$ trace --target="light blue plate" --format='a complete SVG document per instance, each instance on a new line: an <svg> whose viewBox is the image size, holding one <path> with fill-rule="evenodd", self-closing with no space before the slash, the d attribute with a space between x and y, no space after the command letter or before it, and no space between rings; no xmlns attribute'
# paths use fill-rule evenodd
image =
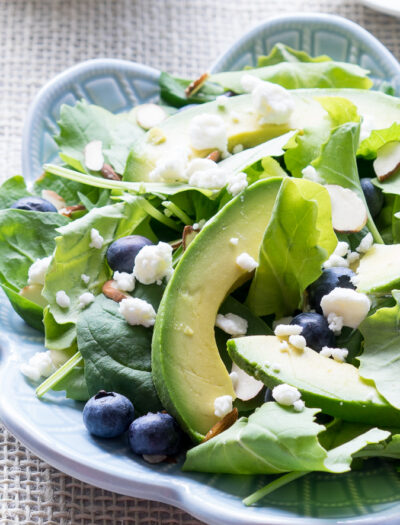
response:
<svg viewBox="0 0 400 525"><path fill-rule="evenodd" d="M181 473L180 464L149 465L132 455L123 439L107 441L97 440L87 434L82 422L80 404L67 400L60 393L49 393L44 401L37 401L31 384L20 374L18 365L43 347L42 337L23 323L13 311L5 298L0 296L1 336L0 417L11 432L36 454L64 472L97 486L127 495L152 499L176 505L209 524L239 525L276 524L310 525L333 523L374 524L383 523L400 524L400 481L391 464L377 461L370 462L364 470L340 476L317 473L295 482L265 498L257 507L245 508L240 500L266 483L268 479L259 477L194 474ZM76 66L55 78L40 91L29 112L23 138L23 174L29 181L40 175L42 163L56 160L57 149L52 137L57 131L56 123L61 103L74 104L80 97L118 113L136 104L155 100L158 95L158 71L138 64L117 60L94 60ZM243 37L215 62L212 70L238 69L248 64L254 64L258 54L267 53L277 41L316 55L326 53L337 59L360 63L371 70L374 78L380 81L392 81L399 88L400 69L392 55L373 37L358 26L341 18L324 15L291 15L265 22Z"/></svg>

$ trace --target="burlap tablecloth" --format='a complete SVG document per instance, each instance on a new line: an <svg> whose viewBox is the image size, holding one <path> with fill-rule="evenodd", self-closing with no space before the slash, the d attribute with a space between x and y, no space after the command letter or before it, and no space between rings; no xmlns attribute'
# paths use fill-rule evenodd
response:
<svg viewBox="0 0 400 525"><path fill-rule="evenodd" d="M135 60L170 72L185 75L194 75L206 69L210 62L244 32L262 20L281 13L315 11L339 14L357 22L370 31L400 59L400 21L374 12L351 0L85 0L0 0L0 180L20 172L21 133L28 106L41 86L55 75L78 62L95 57L110 57ZM0 524L142 524L193 525L201 523L178 509L163 504L122 496L93 487L63 474L36 457L0 425Z"/></svg>

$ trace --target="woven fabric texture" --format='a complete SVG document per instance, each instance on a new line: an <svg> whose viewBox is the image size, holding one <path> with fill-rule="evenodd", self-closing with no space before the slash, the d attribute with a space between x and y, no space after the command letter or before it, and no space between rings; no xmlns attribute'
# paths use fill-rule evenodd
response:
<svg viewBox="0 0 400 525"><path fill-rule="evenodd" d="M187 0L0 0L0 181L20 171L21 135L25 116L30 103L39 89L56 74L83 60L99 57L130 59L181 75L195 75L203 71L212 61L244 32L262 20L279 14L300 11L333 13L344 16L362 25L384 43L400 59L400 21L374 12L351 0ZM163 504L130 498L92 487L61 473L36 457L0 425L0 524L94 524L193 525L201 523L180 510Z"/></svg>

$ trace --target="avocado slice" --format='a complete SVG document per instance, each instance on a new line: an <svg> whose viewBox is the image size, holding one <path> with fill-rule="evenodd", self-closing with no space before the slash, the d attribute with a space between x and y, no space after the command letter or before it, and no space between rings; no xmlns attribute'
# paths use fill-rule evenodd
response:
<svg viewBox="0 0 400 525"><path fill-rule="evenodd" d="M325 357L307 347L303 350L299 350L289 344L287 352L280 351L280 339L275 336L249 336L228 341L228 352L234 362L249 374L262 381L271 388L278 384L285 383L297 388L301 393L307 406L320 408L329 415L354 422L386 426L400 426L400 411L388 403L377 391L373 382L361 378L357 368L347 363L340 363Z"/></svg>
<svg viewBox="0 0 400 525"><path fill-rule="evenodd" d="M253 113L251 95L239 95L228 99L225 109L220 109L215 101L200 105L175 114L161 123L159 127L151 129L135 143L128 159L123 179L130 181L148 181L149 174L155 167L158 160L174 151L187 148L191 153L191 158L207 156L212 150L196 150L191 148L188 131L190 123L193 117L206 113L217 115L224 119L227 127L229 152L236 144L241 144L246 148L253 147L270 139L281 135L291 130L301 129L312 126L320 126L324 120L329 131L331 123L327 113L317 101L319 97L333 96L346 98L356 105L361 116L368 117L370 121L374 123L374 129L382 129L390 126L395 120L400 121L400 99L374 91L340 88L342 89L302 89L289 91L295 100L295 109L288 123L283 125L266 124L262 125L258 122L257 116Z"/></svg>
<svg viewBox="0 0 400 525"><path fill-rule="evenodd" d="M390 291L400 286L400 244L386 245L374 244L361 259L357 271L356 283L357 285L357 291L367 293L392 292Z"/></svg>
<svg viewBox="0 0 400 525"><path fill-rule="evenodd" d="M246 272L236 264L236 258L244 251L257 260L260 245L282 181L281 177L264 179L252 185L222 208L205 226L188 247L168 284L158 310L152 345L152 363L153 377L160 399L167 410L172 413L193 439L199 441L218 420L214 413L214 399L223 395L235 396L230 377L220 357L215 338L214 326L219 307L235 284L251 277L251 273ZM229 242L232 237L239 239L236 245Z"/></svg>

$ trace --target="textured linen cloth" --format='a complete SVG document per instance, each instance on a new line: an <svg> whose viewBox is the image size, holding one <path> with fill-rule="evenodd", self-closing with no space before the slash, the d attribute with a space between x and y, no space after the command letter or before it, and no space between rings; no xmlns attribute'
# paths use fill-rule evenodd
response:
<svg viewBox="0 0 400 525"><path fill-rule="evenodd" d="M173 73L190 76L203 72L211 62L243 33L264 19L284 13L300 12L320 12L338 14L357 22L372 33L400 59L400 21L377 13L350 0L96 0L0 0L0 181L20 171L21 135L25 116L29 105L39 89L56 74L81 61L98 57L109 57L133 60ZM179 509L164 504L126 497L93 487L63 474L36 457L0 425L0 524L74 524L92 524L195 525L201 523Z"/></svg>

